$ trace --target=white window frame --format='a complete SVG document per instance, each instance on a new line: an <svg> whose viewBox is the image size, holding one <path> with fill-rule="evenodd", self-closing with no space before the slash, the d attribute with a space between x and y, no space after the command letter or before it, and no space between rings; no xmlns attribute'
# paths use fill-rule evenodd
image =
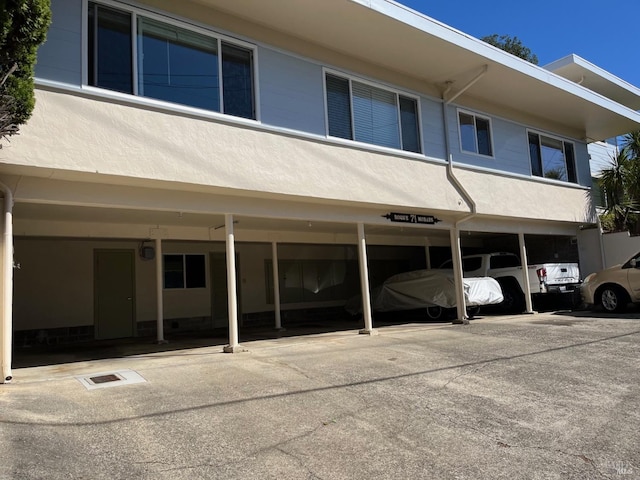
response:
<svg viewBox="0 0 640 480"><path fill-rule="evenodd" d="M257 45L226 35L202 25L195 24L187 19L178 19L160 11L140 8L112 0L82 0L82 88L90 91L101 92L108 92L109 96L127 99L134 97L138 103L141 99L145 104L163 107L171 110L182 109L188 112L193 111L250 121L260 121L258 70L258 50ZM220 111L208 110L183 104L175 103L149 97L140 96L138 92L138 58L137 19L138 15L200 34L217 40L218 50L219 85L220 99ZM88 53L89 35L88 15L89 11L89 3L93 3L116 9L131 14L132 56L133 93L129 94L94 86L89 84L89 57ZM252 76L254 119L234 116L224 113L224 100L222 66L222 41L252 51Z"/></svg>
<svg viewBox="0 0 640 480"><path fill-rule="evenodd" d="M465 154L475 155L484 158L495 158L494 137L492 121L491 117L471 111L459 108L456 108L456 120L458 128L459 145L460 151ZM474 127L475 131L474 140L475 151L470 151L463 148L462 134L462 130L460 122L460 113L474 117ZM479 118L488 122L489 128L491 155L487 155L479 152L478 143L478 137L476 123L476 118Z"/></svg>
<svg viewBox="0 0 640 480"><path fill-rule="evenodd" d="M377 82L329 68L323 67L323 90L324 104L325 130L326 138L341 141L346 141L378 148L387 148L391 150L417 155L425 155L424 150L423 127L421 104L421 100L420 96L406 92L385 84ZM396 106L398 117L398 123L400 142L400 148L388 147L372 143L358 141L353 138L347 139L340 137L334 137L329 135L329 118L327 96L327 85L326 78L328 74L345 79L349 82L351 122L351 127L352 137L355 137L355 124L353 108L353 97L352 82L354 81L365 85L392 93L396 95ZM420 153L402 149L402 131L399 96L415 100L416 104L418 128L418 134Z"/></svg>
<svg viewBox="0 0 640 480"><path fill-rule="evenodd" d="M526 129L526 142L529 161L530 174L532 178L544 179L548 181L554 181L571 184L572 185L579 185L578 169L577 160L576 142L562 137L537 130L531 129ZM544 176L544 164L541 165L543 176L538 176L533 174L533 170L531 162L531 156L529 146L529 134L534 134L539 136L541 141L542 137L545 137L554 140L560 141L562 145L563 153L565 160L565 168L567 171L567 180L558 180ZM569 171L567 165L567 157L565 149L565 143L571 144L573 148L573 166L576 178L576 182L572 182L569 178Z"/></svg>

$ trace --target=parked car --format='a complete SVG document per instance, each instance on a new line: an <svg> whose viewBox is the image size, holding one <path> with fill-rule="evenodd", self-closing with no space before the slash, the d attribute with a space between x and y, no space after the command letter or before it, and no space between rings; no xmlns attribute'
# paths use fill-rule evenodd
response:
<svg viewBox="0 0 640 480"><path fill-rule="evenodd" d="M522 263L519 257L512 253L501 252L479 254L462 256L462 266L465 277L478 277L483 276L495 278L501 285L505 301L499 306L502 310L512 312L520 312L524 309L525 303L524 293L526 289L522 272ZM537 300L547 299L554 295L571 296L573 305L579 301L580 276L578 263L555 263L533 264L528 265L529 290L533 298ZM451 259L442 264L440 268L452 269L452 263ZM575 292L575 303L573 300Z"/></svg>
<svg viewBox="0 0 640 480"><path fill-rule="evenodd" d="M605 312L623 312L629 303L640 303L640 252L623 264L614 266L589 275L585 279L582 285L581 294L585 304L592 307L601 306Z"/></svg>
<svg viewBox="0 0 640 480"><path fill-rule="evenodd" d="M395 275L385 280L383 284L373 289L371 293L371 299L372 309L377 312L399 311L426 308L428 316L432 319L439 319L445 316L447 311L456 307L456 295L453 270L416 270ZM487 277L463 278L466 307L470 310L476 312L480 306L499 303L503 301L503 297L501 287L495 279ZM350 299L344 307L353 315L361 313L362 309L361 297L357 296Z"/></svg>

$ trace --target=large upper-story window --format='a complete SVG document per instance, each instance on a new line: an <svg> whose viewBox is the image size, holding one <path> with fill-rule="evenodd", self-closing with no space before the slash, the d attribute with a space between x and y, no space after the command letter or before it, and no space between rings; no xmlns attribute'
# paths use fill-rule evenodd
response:
<svg viewBox="0 0 640 480"><path fill-rule="evenodd" d="M256 119L253 74L253 49L233 42L127 11L112 8L90 2L89 6L88 25L88 83L93 86L252 119Z"/></svg>
<svg viewBox="0 0 640 480"><path fill-rule="evenodd" d="M577 183L577 179L575 163L574 145L572 143L533 132L529 132L528 135L531 166L532 174L536 176L570 182Z"/></svg>
<svg viewBox="0 0 640 480"><path fill-rule="evenodd" d="M467 112L459 111L458 115L461 151L488 156L493 156L491 129L491 124L489 119Z"/></svg>
<svg viewBox="0 0 640 480"><path fill-rule="evenodd" d="M328 136L343 138L417 153L421 153L421 147L418 108L418 102L415 98L382 88L353 80L343 76L327 73L325 78L326 82Z"/></svg>

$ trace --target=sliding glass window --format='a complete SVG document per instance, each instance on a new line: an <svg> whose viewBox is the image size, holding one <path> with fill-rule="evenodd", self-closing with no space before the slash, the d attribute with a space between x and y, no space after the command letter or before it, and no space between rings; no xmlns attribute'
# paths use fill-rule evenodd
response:
<svg viewBox="0 0 640 480"><path fill-rule="evenodd" d="M176 25L122 10L113 9L89 2L88 57L89 68L88 83L93 86L241 117L255 119L253 49L225 41L213 36ZM134 73L133 64L137 67Z"/></svg>
<svg viewBox="0 0 640 480"><path fill-rule="evenodd" d="M531 169L533 175L567 182L577 183L577 176L575 162L574 144L560 139L538 134L530 131L528 134Z"/></svg>

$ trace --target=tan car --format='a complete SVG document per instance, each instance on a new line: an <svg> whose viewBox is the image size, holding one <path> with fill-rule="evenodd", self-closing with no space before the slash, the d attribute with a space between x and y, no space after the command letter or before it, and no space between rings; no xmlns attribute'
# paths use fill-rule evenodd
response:
<svg viewBox="0 0 640 480"><path fill-rule="evenodd" d="M640 251L626 262L589 275L585 279L581 287L581 292L584 303L590 306L601 306L607 312L623 312L629 303L640 303Z"/></svg>

